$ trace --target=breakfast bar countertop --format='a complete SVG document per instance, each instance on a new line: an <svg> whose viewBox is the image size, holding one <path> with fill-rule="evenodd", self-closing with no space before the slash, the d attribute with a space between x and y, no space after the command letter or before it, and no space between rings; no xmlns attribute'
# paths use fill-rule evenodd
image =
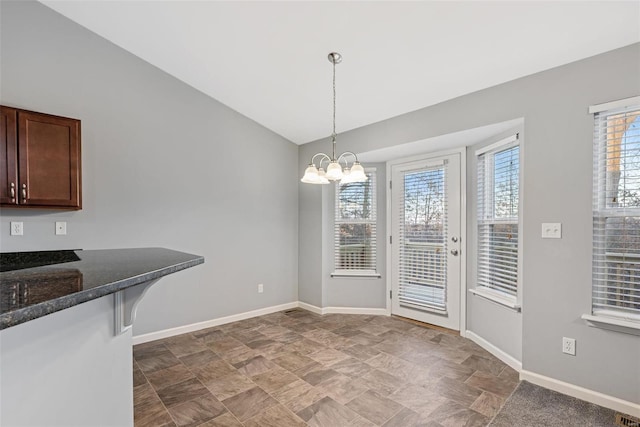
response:
<svg viewBox="0 0 640 427"><path fill-rule="evenodd" d="M169 274L204 263L204 257L162 248L132 248L130 249L84 250L72 250L2 253L0 257L0 330L14 326L62 310L144 283L157 279Z"/></svg>

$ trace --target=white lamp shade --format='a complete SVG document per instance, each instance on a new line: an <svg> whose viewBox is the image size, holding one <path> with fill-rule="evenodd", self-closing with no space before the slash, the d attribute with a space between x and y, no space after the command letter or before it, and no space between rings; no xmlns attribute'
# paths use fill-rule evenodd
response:
<svg viewBox="0 0 640 427"><path fill-rule="evenodd" d="M333 161L331 162L330 162L327 168L326 174L326 178L331 181L340 180L343 176L342 168L338 162L337 161Z"/></svg>
<svg viewBox="0 0 640 427"><path fill-rule="evenodd" d="M331 182L326 178L326 174L323 168L321 166L318 170L318 182L316 183L323 184L328 184Z"/></svg>
<svg viewBox="0 0 640 427"><path fill-rule="evenodd" d="M345 167L343 171L343 176L340 182L340 184L348 184L354 182L352 178L350 169L347 167Z"/></svg>
<svg viewBox="0 0 640 427"><path fill-rule="evenodd" d="M360 163L359 162L355 162L351 168L350 173L350 182L362 182L367 181L367 177L365 173L364 169Z"/></svg>
<svg viewBox="0 0 640 427"><path fill-rule="evenodd" d="M312 164L310 164L306 169L303 177L300 182L314 184L319 183L319 177L317 168Z"/></svg>

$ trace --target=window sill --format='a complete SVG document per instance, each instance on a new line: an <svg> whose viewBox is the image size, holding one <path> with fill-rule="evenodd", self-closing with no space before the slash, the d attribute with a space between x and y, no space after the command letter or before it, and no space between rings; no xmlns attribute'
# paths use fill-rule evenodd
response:
<svg viewBox="0 0 640 427"><path fill-rule="evenodd" d="M590 326L608 330L640 336L640 322L614 315L608 316L605 314L596 315L584 314L580 317Z"/></svg>
<svg viewBox="0 0 640 427"><path fill-rule="evenodd" d="M372 272L360 271L336 271L329 275L333 278L381 278L381 274L371 271Z"/></svg>
<svg viewBox="0 0 640 427"><path fill-rule="evenodd" d="M510 298L490 289L478 288L473 289L469 289L469 292L475 295L491 301L500 305L508 308L517 312L521 312L521 306L517 304L516 299Z"/></svg>

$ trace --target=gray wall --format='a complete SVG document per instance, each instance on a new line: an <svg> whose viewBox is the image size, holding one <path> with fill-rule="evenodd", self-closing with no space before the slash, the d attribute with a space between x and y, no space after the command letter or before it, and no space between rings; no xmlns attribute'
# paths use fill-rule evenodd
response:
<svg viewBox="0 0 640 427"><path fill-rule="evenodd" d="M2 252L68 248L165 247L205 256L205 265L165 278L153 287L141 303L133 334L137 335L270 306L297 301L298 207L297 146L38 3L1 1L1 104L82 119L83 209L77 212L3 209L0 226ZM9 236L9 221L24 221L24 237ZM67 221L68 236L54 236L54 221ZM264 294L257 294L257 283L264 283Z"/></svg>
<svg viewBox="0 0 640 427"><path fill-rule="evenodd" d="M522 312L501 305L478 296L467 293L466 322L466 329L476 334L518 361L522 362ZM524 152L524 142L526 138L523 131L524 126L520 125L506 132L501 133L486 141L468 147L467 152L467 233L466 246L467 260L466 282L469 289L476 287L477 261L477 178L477 157L475 153L478 149L499 141L504 138L519 133L521 148ZM527 169L524 161L520 166L522 170Z"/></svg>
<svg viewBox="0 0 640 427"><path fill-rule="evenodd" d="M522 359L523 369L633 402L640 402L640 347L638 337L589 327L579 317L590 312L591 290L591 205L593 117L586 112L589 105L640 95L640 43L503 84L339 135L340 149L360 153L523 117L526 140L524 147L525 181L522 189L524 200L523 223L523 268ZM317 296L321 280L316 271L301 269L317 258L317 247L310 248L311 242L321 242L322 218L318 213L322 199L311 186L299 185L300 210L300 254L299 296L301 300ZM492 311L494 304L473 304L473 319L496 319L493 325L469 324L484 330L491 326L499 334L517 334L512 325L501 325ZM312 154L328 147L327 140L302 145L299 154L299 177ZM562 222L563 236L562 240L540 239L541 222ZM577 338L577 356L561 354L562 336ZM505 348L512 356L517 357L517 351Z"/></svg>

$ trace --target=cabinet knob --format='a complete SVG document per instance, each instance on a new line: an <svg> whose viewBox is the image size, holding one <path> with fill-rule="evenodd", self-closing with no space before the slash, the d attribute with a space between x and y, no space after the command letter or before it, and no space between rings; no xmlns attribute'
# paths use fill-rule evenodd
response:
<svg viewBox="0 0 640 427"><path fill-rule="evenodd" d="M27 188L26 184L22 184L22 192L23 202L26 202L27 198Z"/></svg>
<svg viewBox="0 0 640 427"><path fill-rule="evenodd" d="M10 185L10 194L12 201L12 203L15 199L15 183L11 182Z"/></svg>

